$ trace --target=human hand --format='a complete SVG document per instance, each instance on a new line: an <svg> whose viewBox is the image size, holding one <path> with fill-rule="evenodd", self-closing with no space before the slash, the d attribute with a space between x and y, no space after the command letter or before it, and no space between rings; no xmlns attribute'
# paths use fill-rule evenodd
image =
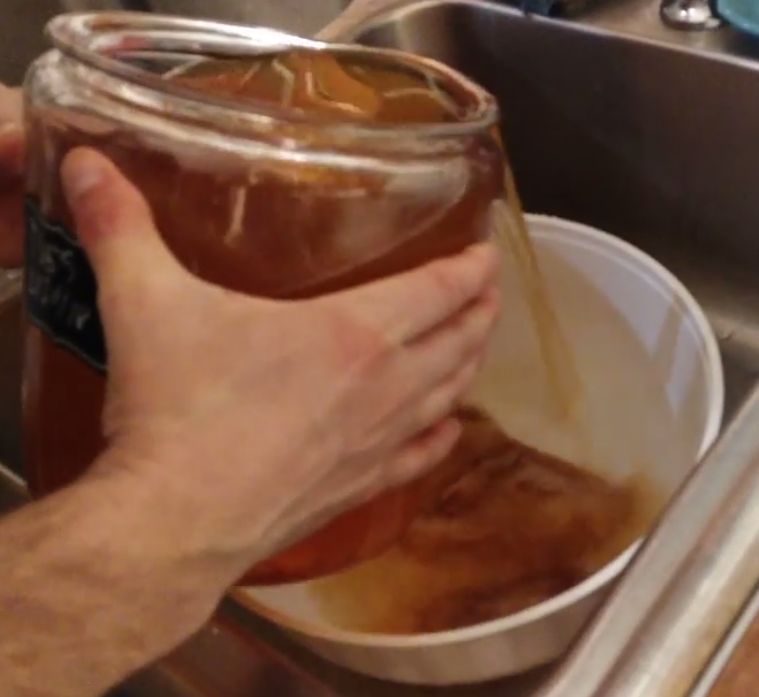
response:
<svg viewBox="0 0 759 697"><path fill-rule="evenodd" d="M20 90L8 88L0 83L0 267L6 268L20 266L23 256L23 207L22 203L23 187L23 161L24 139L22 121L22 100Z"/></svg>
<svg viewBox="0 0 759 697"><path fill-rule="evenodd" d="M450 416L477 369L497 315L497 254L491 245L481 245L457 256L393 278L313 300L282 302L244 296L203 282L181 267L157 234L145 201L109 162L94 152L79 149L65 159L62 172L78 235L94 266L109 355L109 373L104 425L110 446L94 473L119 473L143 491L156 492L155 516L175 519L183 548L220 564L219 584L231 584L251 563L266 558L327 522L330 518L384 490L417 477L444 458L458 439L459 425Z"/></svg>

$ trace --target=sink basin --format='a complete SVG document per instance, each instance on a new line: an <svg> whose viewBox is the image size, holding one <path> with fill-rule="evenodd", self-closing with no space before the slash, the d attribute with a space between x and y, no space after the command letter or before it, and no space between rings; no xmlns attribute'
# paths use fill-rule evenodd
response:
<svg viewBox="0 0 759 697"><path fill-rule="evenodd" d="M759 233L759 142L759 63L612 34L596 27L525 17L520 12L492 3L457 1L410 3L346 31L340 39L416 52L438 59L466 73L497 96L503 112L503 134L526 210L577 220L613 233L647 251L677 274L703 305L719 337L727 381L727 420L759 378Z"/></svg>
<svg viewBox="0 0 759 697"><path fill-rule="evenodd" d="M0 14L0 81L14 85L20 83L28 63L48 47L42 31L44 24L56 14L71 11L121 10L155 12L270 26L290 32L305 33L313 32L340 12L351 0L278 0L274 2L266 0L250 0L243 2L236 0L2 0L2 10Z"/></svg>

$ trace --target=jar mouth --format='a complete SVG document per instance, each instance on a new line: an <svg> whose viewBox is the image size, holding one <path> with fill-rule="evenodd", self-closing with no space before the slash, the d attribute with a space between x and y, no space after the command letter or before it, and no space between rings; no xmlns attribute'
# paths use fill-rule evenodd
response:
<svg viewBox="0 0 759 697"><path fill-rule="evenodd" d="M59 15L47 24L47 34L56 49L86 66L141 89L159 93L176 103L183 102L188 110L200 108L227 112L236 121L248 119L259 124L268 121L305 127L314 126L323 131L355 137L391 138L400 136L427 139L460 137L483 131L497 124L499 115L498 106L492 95L460 73L434 60L397 50L316 41L270 28L139 12L77 12ZM448 91L460 109L460 118L450 122L418 123L367 123L335 119L326 124L323 117L268 102L245 101L198 91L166 79L168 73L205 59L226 60L260 57L289 49L324 51L360 60L375 61L433 78ZM241 114L241 104L256 104L256 113ZM147 64L165 66L165 71L146 68Z"/></svg>

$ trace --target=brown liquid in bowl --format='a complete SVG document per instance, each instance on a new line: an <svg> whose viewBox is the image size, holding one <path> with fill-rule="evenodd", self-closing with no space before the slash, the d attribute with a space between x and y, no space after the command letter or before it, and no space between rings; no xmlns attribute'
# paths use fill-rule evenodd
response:
<svg viewBox="0 0 759 697"><path fill-rule="evenodd" d="M245 293L274 298L310 297L394 274L460 250L488 234L492 203L503 196L503 157L497 140L487 131L467 137L459 179L420 187L395 186L382 171L337 169L296 162L256 162L229 153L182 150L146 141L139 129L98 123L54 106L28 113L29 143L28 188L33 214L71 230L72 222L57 175L62 158L72 147L89 144L109 156L145 195L168 245L187 268L210 282ZM459 120L465 115L456 97L423 74L367 63L336 62L333 58L298 51L253 63L209 62L169 78L189 89L237 99L242 110L273 102L330 122L441 123ZM105 374L64 346L57 345L37 321L27 323L24 394L26 464L28 479L35 496L50 492L75 480L106 446L101 429ZM443 471L382 496L342 516L311 537L252 570L242 581L249 583L277 583L321 576L374 556L397 539L434 488L440 485ZM28 253L27 265L40 271L41 254ZM221 477L226 463L218 462Z"/></svg>
<svg viewBox="0 0 759 697"><path fill-rule="evenodd" d="M618 556L649 528L662 503L650 482L640 475L613 483L593 473L514 441L488 416L475 408L463 409L464 435L448 462L464 473L458 481L440 489L441 493L416 518L396 545L382 556L336 576L314 582L310 591L327 619L345 629L384 634L413 634L452 630L504 617L556 596L583 581Z"/></svg>

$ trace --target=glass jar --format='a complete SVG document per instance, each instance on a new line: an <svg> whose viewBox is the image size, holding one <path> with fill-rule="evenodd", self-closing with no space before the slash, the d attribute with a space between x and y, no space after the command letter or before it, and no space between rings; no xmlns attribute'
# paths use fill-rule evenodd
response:
<svg viewBox="0 0 759 697"><path fill-rule="evenodd" d="M60 160L74 146L89 145L108 155L145 195L169 247L188 269L210 282L249 294L274 298L305 298L380 278L458 251L488 234L492 203L503 198L504 159L495 132L499 113L492 97L454 71L429 60L392 51L353 47L328 46L265 29L141 14L63 14L47 27L55 47L32 65L25 84L28 138L26 300L26 335L24 385L25 462L31 491L38 496L68 484L83 472L106 445L101 429L107 359L97 307L95 279L76 238L59 177ZM316 119L296 110L202 94L165 77L201 58L249 58L296 47L340 53L341 60L367 62L436 83L455 104L459 117L451 123L364 124ZM326 575L380 553L402 533L441 478L440 471L388 493L338 518L312 536L251 570L240 583L262 584L286 582Z"/></svg>

